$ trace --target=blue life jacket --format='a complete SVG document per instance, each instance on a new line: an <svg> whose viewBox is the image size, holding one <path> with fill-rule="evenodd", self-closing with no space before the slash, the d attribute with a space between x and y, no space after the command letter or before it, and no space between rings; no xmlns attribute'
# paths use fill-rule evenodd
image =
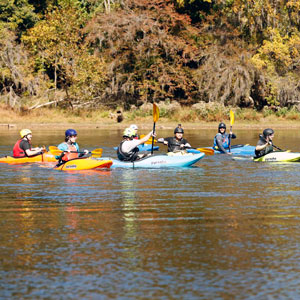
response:
<svg viewBox="0 0 300 300"><path fill-rule="evenodd" d="M214 141L214 147L212 148L218 149L217 138L217 136L221 136L222 138L222 144L225 149L229 148L229 134L225 133L223 134L219 133L215 136Z"/></svg>

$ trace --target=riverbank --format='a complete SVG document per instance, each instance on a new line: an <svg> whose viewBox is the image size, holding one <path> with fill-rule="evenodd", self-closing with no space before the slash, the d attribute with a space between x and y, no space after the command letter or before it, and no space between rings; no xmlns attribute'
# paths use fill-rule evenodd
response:
<svg viewBox="0 0 300 300"><path fill-rule="evenodd" d="M138 111L122 112L123 121L118 122L116 112L112 111L102 110L92 111L68 112L56 109L43 109L27 112L20 112L5 108L4 106L0 106L0 129L17 129L26 127L34 129L39 128L51 129L72 127L77 128L95 128L118 129L123 129L127 127L132 123L137 124L140 129L151 130L153 126L153 118L150 111ZM251 110L239 110L235 112L235 121L233 125L234 129L262 129L268 127L285 129L294 128L300 128L300 114L296 113L277 116L275 113L266 115L262 112L258 112ZM182 124L183 128L191 130L206 129L215 129L221 121L230 126L229 117L226 111L213 115L211 112L207 119L197 119L195 110L191 109L182 109L180 113L167 114L163 109L156 126L157 129L173 129L178 123Z"/></svg>

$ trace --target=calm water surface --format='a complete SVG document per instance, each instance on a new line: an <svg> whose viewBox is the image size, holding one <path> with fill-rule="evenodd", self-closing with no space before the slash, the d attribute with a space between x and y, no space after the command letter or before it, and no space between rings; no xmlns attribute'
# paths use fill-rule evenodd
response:
<svg viewBox="0 0 300 300"><path fill-rule="evenodd" d="M167 170L116 170L69 173L52 170L51 166L34 164L18 166L0 164L0 299L297 299L300 295L300 207L300 163L280 164L256 163L249 160L234 160L226 155L205 156L194 168ZM120 131L105 132L96 130L79 130L78 141L81 147L91 149L103 147L105 156L116 156L112 147L118 144ZM280 147L300 152L300 131L276 131L274 142ZM34 130L34 145L56 145L62 141L63 131ZM195 146L210 146L215 132L211 130L186 133L185 137ZM0 130L0 157L10 153L13 145L18 137L17 131ZM256 143L258 131L240 131L236 143ZM160 136L169 136L173 131L159 131Z"/></svg>

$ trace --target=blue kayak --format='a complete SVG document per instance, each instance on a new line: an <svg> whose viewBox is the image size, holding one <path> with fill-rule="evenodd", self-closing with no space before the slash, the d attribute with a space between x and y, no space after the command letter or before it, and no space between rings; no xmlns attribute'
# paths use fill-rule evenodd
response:
<svg viewBox="0 0 300 300"><path fill-rule="evenodd" d="M132 162L127 162L109 158L110 159L113 161L111 168L150 168L148 169L156 168L154 169L161 168L169 168L184 167L188 167L194 164L204 157L205 155L204 153L200 153L194 154L190 153L185 155L177 155L171 156L166 154L164 155L155 155L149 156L139 160ZM100 158L106 160L107 158Z"/></svg>
<svg viewBox="0 0 300 300"><path fill-rule="evenodd" d="M141 151L151 151L152 145L150 144L142 144L138 146L140 152ZM159 150L159 146L153 146L153 150L155 151ZM119 147L114 147L114 150L117 150L118 148Z"/></svg>
<svg viewBox="0 0 300 300"><path fill-rule="evenodd" d="M255 146L247 145L243 145L239 144L241 145L232 145L231 148L231 153L235 155L248 156L254 156L255 154ZM198 153L201 152L195 149L188 149L186 150L190 153ZM215 152L215 154L220 154L223 152L217 151L219 150L214 150ZM208 149L213 149L213 147L204 147ZM229 149L225 149L227 150L228 153L229 151Z"/></svg>

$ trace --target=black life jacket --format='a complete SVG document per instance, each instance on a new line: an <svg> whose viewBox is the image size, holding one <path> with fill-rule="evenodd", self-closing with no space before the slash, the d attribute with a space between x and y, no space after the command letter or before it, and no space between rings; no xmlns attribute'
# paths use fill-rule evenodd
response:
<svg viewBox="0 0 300 300"><path fill-rule="evenodd" d="M121 149L123 144L126 140L125 140L121 142L117 150L117 155L119 160L122 161L135 161L138 157L139 148L137 146L128 153L123 152Z"/></svg>
<svg viewBox="0 0 300 300"><path fill-rule="evenodd" d="M183 138L179 141L174 137L172 137L172 138L168 140L168 152L171 152L182 151L180 150L184 149L179 146L186 143L186 142Z"/></svg>
<svg viewBox="0 0 300 300"><path fill-rule="evenodd" d="M258 158L274 151L273 147L272 145L268 145L267 147L262 150L259 151L255 150L255 157ZM265 144L266 142L266 140L264 138L260 138L260 140L264 142Z"/></svg>

